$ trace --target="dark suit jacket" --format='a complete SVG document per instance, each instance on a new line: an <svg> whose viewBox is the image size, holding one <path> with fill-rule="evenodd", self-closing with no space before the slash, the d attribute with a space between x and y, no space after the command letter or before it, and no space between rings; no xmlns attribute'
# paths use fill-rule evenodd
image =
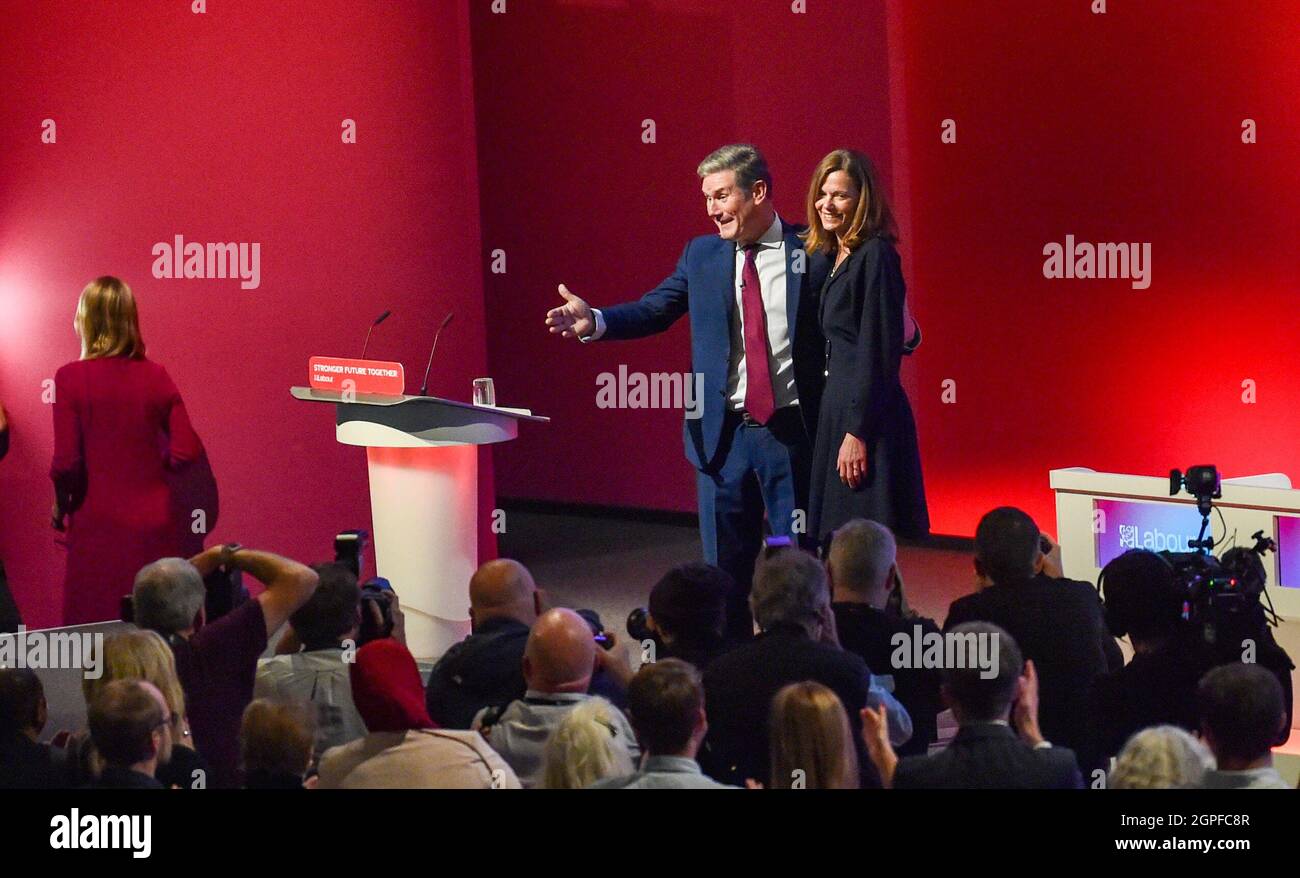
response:
<svg viewBox="0 0 1300 878"><path fill-rule="evenodd" d="M153 777L125 768L110 766L105 766L101 772L99 778L86 785L84 789L164 789L163 785Z"/></svg>
<svg viewBox="0 0 1300 878"><path fill-rule="evenodd" d="M1078 750L1085 749L1089 738L1087 704L1093 681L1109 670L1108 651L1119 657L1119 650L1104 623L1101 602L1095 588L1084 582L1053 578L1042 574L1020 583L996 584L980 592L960 598L951 605L944 627L946 631L963 622L986 621L1005 629L1014 638L1025 658L1033 661L1039 678L1039 719L1043 735L1052 743Z"/></svg>
<svg viewBox="0 0 1300 878"><path fill-rule="evenodd" d="M706 469L716 461L726 409L732 320L737 320L735 300L735 244L713 234L692 239L686 246L672 275L637 301L600 308L607 329L601 340L634 339L665 331L682 315L690 313L692 357L692 371L703 375L704 394L702 418L685 418L684 437L687 458L699 469ZM797 233L804 229L782 220L787 260L787 318L792 344L796 388L807 432L811 438L816 428L818 405L823 386L824 342L817 321L817 299L824 275L813 276L813 265L806 255Z"/></svg>
<svg viewBox="0 0 1300 878"><path fill-rule="evenodd" d="M810 679L833 689L845 707L858 751L864 785L879 786L878 780L861 746L860 712L867 702L870 671L859 656L811 638L798 626L770 628L752 642L738 647L714 660L704 672L705 704L709 729L698 759L707 774L724 783L742 786L749 777L769 785L770 760L769 741L769 718L773 696L785 685Z"/></svg>
<svg viewBox="0 0 1300 878"><path fill-rule="evenodd" d="M939 632L938 624L926 617L899 617L863 603L835 602L833 606L839 643L844 649L861 656L876 677L891 676L894 681L893 695L907 710L913 725L913 735L905 744L895 749L900 756L925 754L930 744L937 740L937 716L944 708L940 695L940 675L938 669L922 668L894 668L891 661L895 648L892 644L893 636L900 633L912 638L919 626L922 635Z"/></svg>
<svg viewBox="0 0 1300 878"><path fill-rule="evenodd" d="M35 742L20 733L15 733L0 739L0 789L61 789L73 786L74 777L72 768L67 762L65 753L48 745Z"/></svg>
<svg viewBox="0 0 1300 878"><path fill-rule="evenodd" d="M894 789L1076 789L1082 787L1082 780L1073 750L1057 747L1035 749L1023 742L1009 726L991 723L981 723L961 727L948 747L932 755L906 757L899 762L894 779Z"/></svg>

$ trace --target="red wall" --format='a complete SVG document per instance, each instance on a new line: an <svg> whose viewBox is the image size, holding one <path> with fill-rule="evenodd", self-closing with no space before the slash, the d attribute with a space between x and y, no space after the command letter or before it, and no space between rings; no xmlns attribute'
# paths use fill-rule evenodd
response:
<svg viewBox="0 0 1300 878"><path fill-rule="evenodd" d="M982 511L1002 501L1022 505L1046 527L1055 526L1047 470L1067 466L1152 475L1213 461L1228 475L1284 471L1300 479L1300 453L1295 442L1300 386L1293 380L1298 324L1295 307L1300 184L1296 160L1300 131L1300 4L1286 1L1226 5L1205 0L1109 1L1106 15L1093 15L1088 3L1015 0L994 5L970 2L900 3L901 38L892 50L903 57L911 232L910 281L927 335L917 363L918 421L935 530L969 534ZM1143 291L1124 280L1045 280L1042 247L1069 234L1078 240L1152 243L1152 283ZM940 143L940 119L957 119L958 143ZM1241 143L1244 118L1257 120L1258 144ZM941 381L956 381L957 404L940 403ZM1258 403L1242 404L1244 379L1256 381Z"/></svg>
<svg viewBox="0 0 1300 878"><path fill-rule="evenodd" d="M334 442L333 412L291 400L288 386L304 383L310 354L358 355L368 322L386 307L395 315L376 331L369 354L407 363L409 388L417 388L434 329L449 308L458 315L440 343L430 391L464 400L485 362L467 11L459 2L221 1L194 15L188 2L152 3L68 2L7 5L2 20L0 151L0 394L13 422L13 449L0 468L0 554L29 625L58 624L64 554L48 524L51 416L40 397L42 380L79 353L71 322L79 289L96 274L118 273L137 293L149 355L166 365L181 390L221 488L221 516L213 536L313 560L328 556L336 529L370 525L364 451ZM241 291L237 280L155 280L150 247L177 234L194 241L261 242L261 288ZM57 122L58 144L39 142L44 118ZM344 118L357 120L357 144L340 142Z"/></svg>
<svg viewBox="0 0 1300 878"><path fill-rule="evenodd" d="M917 415L934 531L970 535L980 514L999 503L1019 504L1051 529L1055 518L1046 472L1062 465L1149 474L1211 461L1229 474L1282 470L1300 478L1294 435L1300 390L1294 380L1296 246L1300 5L1284 0L1229 6L1209 0L1110 0L1107 14L1092 15L1089 0L814 2L799 16L783 1L735 4L657 3L514 3L505 17L476 10L473 29L485 248L506 249L509 272L485 277L488 302L496 314L489 362L501 386L557 420L497 456L502 494L686 510L694 509L693 482L681 451L679 414L665 411L601 411L594 406L595 375L605 370L682 371L690 368L686 321L658 339L585 348L547 336L541 320L559 280L597 304L625 300L651 287L670 271L687 237L710 232L693 171L698 160L720 143L751 138L774 165L778 209L797 217L807 176L822 153L846 144L875 156L898 197L910 300L925 329L925 344L904 370ZM1081 240L1152 243L1152 285L1142 291L1121 280L1045 280L1042 247L1068 234ZM658 144L641 144L639 124L647 116L658 121ZM957 120L957 144L940 143L940 121ZM1259 143L1241 143L1242 119L1258 121ZM1240 401L1245 378L1257 382L1257 404ZM956 381L956 404L940 401L943 380Z"/></svg>

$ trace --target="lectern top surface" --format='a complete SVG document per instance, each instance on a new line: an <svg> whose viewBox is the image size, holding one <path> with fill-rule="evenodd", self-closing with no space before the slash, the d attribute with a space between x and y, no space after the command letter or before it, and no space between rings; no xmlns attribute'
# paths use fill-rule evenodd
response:
<svg viewBox="0 0 1300 878"><path fill-rule="evenodd" d="M445 406L482 412L486 414L503 415L523 421L549 423L549 417L537 415L526 409L492 406L483 406L437 397L412 395L390 396L355 393L348 402L357 404L385 406L408 404ZM343 402L342 392L321 390L300 386L292 386L289 391L294 398L302 400L338 404Z"/></svg>

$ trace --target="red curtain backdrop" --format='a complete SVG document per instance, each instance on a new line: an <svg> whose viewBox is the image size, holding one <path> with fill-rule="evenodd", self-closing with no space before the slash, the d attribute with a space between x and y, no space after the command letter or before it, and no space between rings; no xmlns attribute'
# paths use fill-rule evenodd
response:
<svg viewBox="0 0 1300 878"><path fill-rule="evenodd" d="M358 356L368 323L386 307L395 313L374 333L369 356L404 361L414 393L438 322L452 309L457 318L440 341L429 392L468 401L472 379L486 372L467 7L459 2L221 2L195 15L188 3L49 2L6 5L1 21L0 87L5 93L0 132L0 397L11 416L13 449L0 467L0 552L28 625L58 625L64 553L49 525L52 420L40 383L79 353L71 322L80 288L99 273L119 274L134 288L150 356L169 368L209 453L221 492L220 517L211 540L234 540L308 560L328 560L337 529L371 526L364 450L335 443L332 409L293 401L287 388L305 382L310 354ZM237 280L156 280L151 273L153 244L181 234L188 241L261 243L261 285L244 291ZM57 144L39 140L46 117L57 123ZM345 118L357 122L356 144L341 142ZM483 488L488 519L492 493L490 467Z"/></svg>
<svg viewBox="0 0 1300 878"><path fill-rule="evenodd" d="M1105 15L1091 12L1091 0L810 2L801 16L784 0L715 4L653 2L514 3L503 17L475 5L473 29L484 245L508 252L508 271L484 277L494 321L489 363L504 388L553 414L557 422L498 454L499 490L508 495L684 510L694 509L693 480L682 455L678 412L597 409L594 384L600 372L689 370L687 322L656 339L583 348L547 336L541 320L560 280L597 305L637 296L668 274L688 237L711 232L693 171L698 160L720 143L752 139L772 163L779 211L798 219L809 173L825 151L846 144L874 156L896 195L910 300L926 334L921 350L903 368L917 417L934 532L970 535L981 513L999 504L1019 504L1050 530L1056 524L1047 471L1068 465L1148 475L1211 461L1229 475L1281 470L1300 478L1295 438L1300 385L1293 381L1299 180L1300 4L1283 0L1226 7L1210 0L1109 0ZM1069 234L1080 241L1151 243L1152 285L1139 291L1126 280L1046 280L1042 247ZM656 121L657 144L641 143L641 121ZM1242 144L1242 120L1257 122L1258 143ZM940 142L944 119L956 121L956 143ZM1242 402L1246 380L1255 382L1256 403ZM952 381L956 402L943 402L944 381Z"/></svg>

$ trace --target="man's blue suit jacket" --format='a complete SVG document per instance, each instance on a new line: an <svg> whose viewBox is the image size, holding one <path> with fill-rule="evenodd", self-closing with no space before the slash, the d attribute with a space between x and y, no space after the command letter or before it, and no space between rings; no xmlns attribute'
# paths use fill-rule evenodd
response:
<svg viewBox="0 0 1300 878"><path fill-rule="evenodd" d="M636 339L664 331L689 311L691 326L692 371L703 375L702 417L684 419L685 455L696 468L707 472L722 462L717 459L726 408L732 320L737 320L735 294L735 244L714 234L693 238L686 246L673 274L637 301L600 308L607 329L600 340ZM798 235L803 229L783 221L787 263L787 321L792 337L793 362L798 400L810 443L813 437L823 385L825 344L818 321L818 302L829 261L809 258Z"/></svg>

